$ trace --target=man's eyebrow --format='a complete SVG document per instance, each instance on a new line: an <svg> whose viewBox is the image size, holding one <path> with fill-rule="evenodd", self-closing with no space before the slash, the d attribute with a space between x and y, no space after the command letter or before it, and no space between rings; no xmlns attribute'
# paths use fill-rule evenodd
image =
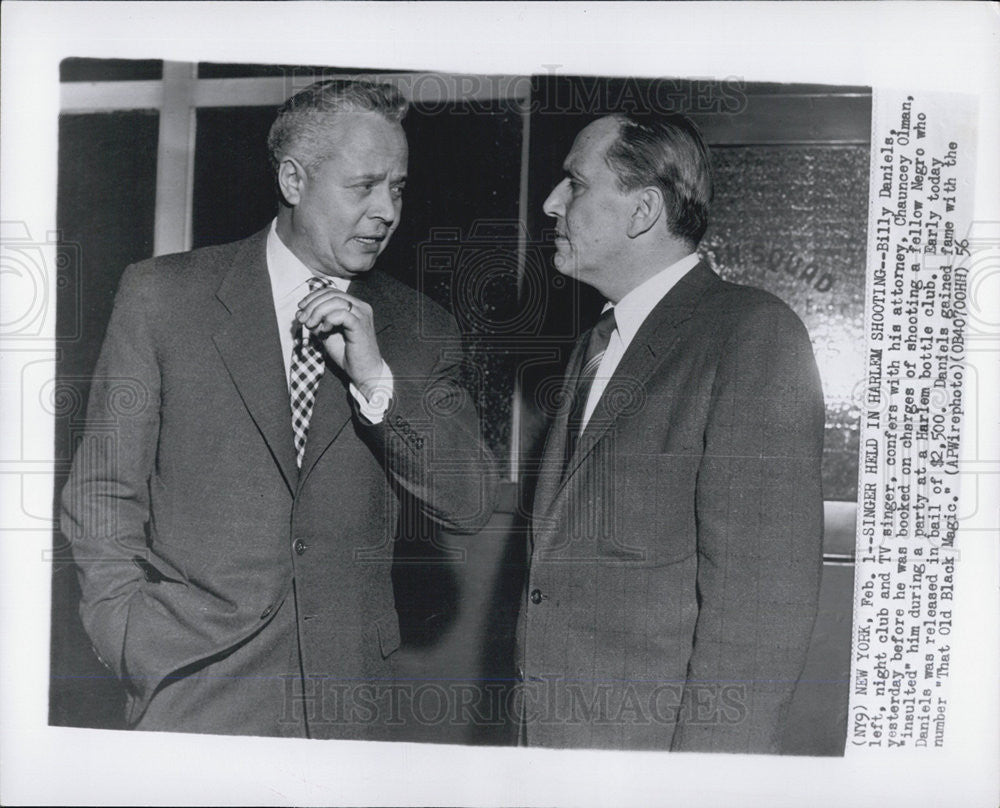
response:
<svg viewBox="0 0 1000 808"><path fill-rule="evenodd" d="M576 179L582 179L583 177L580 171L578 161L574 159L567 159L562 166L563 173Z"/></svg>
<svg viewBox="0 0 1000 808"><path fill-rule="evenodd" d="M386 174L384 173L365 173L349 176L347 181L354 182L378 181L385 178Z"/></svg>
<svg viewBox="0 0 1000 808"><path fill-rule="evenodd" d="M368 173L348 176L347 183L370 182L379 182L385 179L389 175L385 172L380 173ZM392 175L392 182L406 182L407 176L405 173L400 175Z"/></svg>

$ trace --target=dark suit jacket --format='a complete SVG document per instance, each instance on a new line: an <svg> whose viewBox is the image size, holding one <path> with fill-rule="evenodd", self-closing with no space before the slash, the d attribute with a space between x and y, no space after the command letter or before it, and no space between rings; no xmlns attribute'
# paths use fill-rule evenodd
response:
<svg viewBox="0 0 1000 808"><path fill-rule="evenodd" d="M529 576L518 628L519 666L524 682L524 739L528 745L776 752L785 714L804 661L817 606L823 517L820 470L824 419L822 392L809 338L801 322L785 304L765 292L724 282L702 263L683 277L648 316L625 353L562 475L569 395L549 431L535 499ZM579 345L567 369L567 385L581 362Z"/></svg>
<svg viewBox="0 0 1000 808"><path fill-rule="evenodd" d="M383 722L373 689L392 678L392 654L401 643L389 570L401 496L452 530L476 530L492 513L497 485L494 463L480 440L477 415L469 395L455 383L460 354L454 322L442 309L378 270L352 283L350 292L372 304L381 352L395 375L395 396L383 423L372 426L358 416L344 376L329 363L318 389L301 473L295 464L289 400L265 258L266 230L242 242L144 261L125 270L90 392L88 426L63 495L63 530L71 540L82 587L81 615L97 653L128 687L127 722L140 728L259 734L304 735L307 716L312 737L376 737Z"/></svg>

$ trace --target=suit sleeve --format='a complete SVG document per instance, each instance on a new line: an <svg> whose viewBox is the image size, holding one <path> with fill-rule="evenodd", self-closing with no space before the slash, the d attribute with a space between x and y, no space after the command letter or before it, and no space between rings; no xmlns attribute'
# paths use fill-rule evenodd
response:
<svg viewBox="0 0 1000 808"><path fill-rule="evenodd" d="M704 436L704 451L696 485L698 617L673 750L777 753L785 716L804 663L817 608L822 554L823 505L821 479L824 406L819 377L807 333L795 314L777 302L744 313L724 349L717 370Z"/></svg>
<svg viewBox="0 0 1000 808"><path fill-rule="evenodd" d="M120 677L128 675L123 653L129 606L138 597L144 576L143 563L147 555L146 528L149 517L148 481L154 461L159 429L160 375L147 319L149 308L138 268L130 267L123 276L90 389L85 433L77 449L68 481L62 493L61 528L71 544L82 590L80 613L86 630L100 659Z"/></svg>
<svg viewBox="0 0 1000 808"><path fill-rule="evenodd" d="M408 367L393 363L393 396L382 423L368 426L373 448L380 455L392 482L408 496L426 516L446 529L458 533L474 533L483 527L495 509L499 486L496 462L483 440L477 411L472 397L462 381L461 369L464 358L459 335L449 316L443 326L448 338L437 342L422 370L418 364Z"/></svg>

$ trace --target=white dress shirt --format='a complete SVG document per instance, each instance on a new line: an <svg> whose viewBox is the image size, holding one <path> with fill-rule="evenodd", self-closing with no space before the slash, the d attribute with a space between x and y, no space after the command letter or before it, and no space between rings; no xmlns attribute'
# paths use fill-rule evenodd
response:
<svg viewBox="0 0 1000 808"><path fill-rule="evenodd" d="M580 429L585 429L600 399L623 356L642 324L651 312L680 279L698 263L701 257L696 253L692 253L664 269L625 295L614 307L616 327L611 333L606 350L598 367L589 392ZM607 303L603 310L610 308L613 304Z"/></svg>
<svg viewBox="0 0 1000 808"><path fill-rule="evenodd" d="M276 220L273 220L267 237L266 248L266 257L276 318L278 324L286 381L290 385L291 356L296 332L301 325L296 318L299 302L309 293L308 280L314 276L321 277L340 292L347 292L350 281L332 276L319 276L302 263L282 241L276 231ZM372 398L378 404L374 407L354 384L349 384L350 392L357 402L361 413L371 423L376 424L382 421L393 391L393 376L388 366L383 360L383 372Z"/></svg>

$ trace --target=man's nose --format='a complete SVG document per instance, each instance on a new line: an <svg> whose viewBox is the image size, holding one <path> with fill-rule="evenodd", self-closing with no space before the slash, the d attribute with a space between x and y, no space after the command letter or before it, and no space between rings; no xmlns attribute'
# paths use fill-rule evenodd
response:
<svg viewBox="0 0 1000 808"><path fill-rule="evenodd" d="M559 217L563 215L564 211L564 197L565 191L568 185L568 179L564 179L552 190L543 204L543 211L546 215L554 217Z"/></svg>
<svg viewBox="0 0 1000 808"><path fill-rule="evenodd" d="M396 216L396 209L395 200L392 193L392 190L388 184L384 184L377 187L373 190L370 199L368 214L371 218L377 218L382 220L387 223L392 223Z"/></svg>

